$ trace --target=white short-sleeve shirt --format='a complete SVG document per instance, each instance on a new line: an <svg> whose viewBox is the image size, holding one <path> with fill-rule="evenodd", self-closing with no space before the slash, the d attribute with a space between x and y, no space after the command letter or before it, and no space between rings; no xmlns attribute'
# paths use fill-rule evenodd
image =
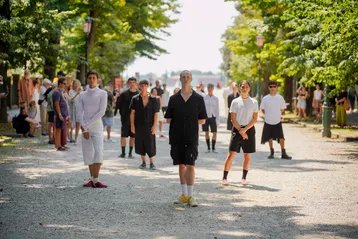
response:
<svg viewBox="0 0 358 239"><path fill-rule="evenodd" d="M259 111L258 106L258 104L256 100L250 97L244 100L241 96L233 100L230 109L230 113L236 113L236 119L239 125L241 126L245 126L249 124L253 119L253 114Z"/></svg>
<svg viewBox="0 0 358 239"><path fill-rule="evenodd" d="M273 96L271 95L266 95L262 100L260 107L260 109L262 109L266 112L264 113L265 123L272 125L280 124L281 120L281 110L287 109L286 108L286 104L284 99L281 95L277 94Z"/></svg>

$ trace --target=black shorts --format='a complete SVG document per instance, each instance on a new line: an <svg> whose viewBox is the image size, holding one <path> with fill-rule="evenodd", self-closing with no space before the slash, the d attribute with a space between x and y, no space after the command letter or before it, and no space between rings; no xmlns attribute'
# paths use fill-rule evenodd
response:
<svg viewBox="0 0 358 239"><path fill-rule="evenodd" d="M54 122L54 111L50 111L52 112L48 112L48 122L53 124Z"/></svg>
<svg viewBox="0 0 358 239"><path fill-rule="evenodd" d="M244 140L241 135L235 127L233 127L232 134L229 147L229 151L231 151L239 153L241 148L242 148L243 152L246 153L252 153L256 152L255 129L254 127L250 128L246 133L248 135L248 139Z"/></svg>
<svg viewBox="0 0 358 239"><path fill-rule="evenodd" d="M121 137L128 138L126 137L130 137L134 138L135 136L136 135L131 132L131 127L129 122L122 122L121 127Z"/></svg>
<svg viewBox="0 0 358 239"><path fill-rule="evenodd" d="M66 121L64 116L64 120L60 120L59 117L60 116L55 116L54 118L55 128L58 129L63 129L65 125Z"/></svg>
<svg viewBox="0 0 358 239"><path fill-rule="evenodd" d="M181 164L188 165L195 165L195 161L197 160L198 156L198 147L197 145L189 144L185 144L181 145L171 145L171 147L170 154L173 160L173 165L177 165Z"/></svg>
<svg viewBox="0 0 358 239"><path fill-rule="evenodd" d="M139 133L136 134L137 137L135 137L135 152L138 154L143 156L148 155L150 158L155 156L156 154L156 135L152 135L151 133L151 129L136 129Z"/></svg>
<svg viewBox="0 0 358 239"><path fill-rule="evenodd" d="M275 125L271 125L266 123L264 123L264 125L262 133L261 144L264 144L270 140L270 139L275 140L279 143L280 139L284 139L283 128L282 129L282 124L280 121L280 123Z"/></svg>
<svg viewBox="0 0 358 239"><path fill-rule="evenodd" d="M216 117L210 117L212 118L207 118L205 122L206 123L202 125L202 130L205 132L209 131L209 126L211 130L212 133L217 132L217 128Z"/></svg>

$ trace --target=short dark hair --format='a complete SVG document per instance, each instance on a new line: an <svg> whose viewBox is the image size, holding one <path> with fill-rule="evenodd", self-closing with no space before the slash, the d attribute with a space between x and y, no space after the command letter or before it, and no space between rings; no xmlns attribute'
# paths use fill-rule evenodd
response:
<svg viewBox="0 0 358 239"><path fill-rule="evenodd" d="M135 81L136 83L137 79L134 77L130 77L127 81L127 82L131 81Z"/></svg>
<svg viewBox="0 0 358 239"><path fill-rule="evenodd" d="M90 70L87 74L87 78L90 77L88 76L92 74L96 75L97 79L101 78L99 77L99 73L98 72L94 70Z"/></svg>
<svg viewBox="0 0 358 239"><path fill-rule="evenodd" d="M277 85L279 84L275 81L269 81L268 86L273 85L279 86Z"/></svg>
<svg viewBox="0 0 358 239"><path fill-rule="evenodd" d="M58 80L58 86L61 82L63 84L66 79L64 77L60 77Z"/></svg>
<svg viewBox="0 0 358 239"><path fill-rule="evenodd" d="M64 76L66 76L66 74L61 70L57 72L57 75Z"/></svg>
<svg viewBox="0 0 358 239"><path fill-rule="evenodd" d="M143 85L144 84L149 85L149 82L146 80L141 80L139 83L139 85Z"/></svg>
<svg viewBox="0 0 358 239"><path fill-rule="evenodd" d="M212 88L210 87L214 88L214 85L210 83L207 85L207 88Z"/></svg>
<svg viewBox="0 0 358 239"><path fill-rule="evenodd" d="M249 87L251 87L250 82L247 80L242 81L239 85L241 88L242 85L246 83L246 85L247 83Z"/></svg>

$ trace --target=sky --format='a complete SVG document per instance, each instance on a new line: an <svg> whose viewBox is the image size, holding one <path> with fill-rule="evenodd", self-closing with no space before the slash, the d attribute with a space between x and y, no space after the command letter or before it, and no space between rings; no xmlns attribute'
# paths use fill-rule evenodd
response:
<svg viewBox="0 0 358 239"><path fill-rule="evenodd" d="M181 5L180 14L175 16L180 20L175 24L166 30L172 34L164 39L166 40L158 42L158 45L167 50L170 53L159 56L157 60L150 60L146 58L137 59L133 64L129 66L125 74L131 76L138 72L144 74L152 72L161 75L167 70L168 72L189 69L194 69L202 71L220 72L219 67L222 61L220 49L223 45L221 36L229 26L233 24L234 18L238 13L235 8L234 2L224 2L224 0L180 0Z"/></svg>

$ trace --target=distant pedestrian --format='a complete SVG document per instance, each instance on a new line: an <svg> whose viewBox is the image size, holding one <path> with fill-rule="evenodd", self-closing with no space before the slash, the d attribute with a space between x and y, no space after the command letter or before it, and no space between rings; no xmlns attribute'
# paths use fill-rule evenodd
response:
<svg viewBox="0 0 358 239"><path fill-rule="evenodd" d="M255 135L256 134L254 125L256 124L258 117L258 105L257 101L249 96L250 90L250 83L245 79L240 85L240 96L232 102L230 110L231 115L231 119L233 124L232 134L229 147L229 152L225 161L223 177L222 184L227 186L228 182L227 177L232 165L232 162L236 153L240 153L241 147L244 153L243 170L242 181L240 182L244 185L247 184L246 178L249 170L250 162L251 155L249 154L256 152Z"/></svg>
<svg viewBox="0 0 358 239"><path fill-rule="evenodd" d="M141 169L146 169L146 155L148 155L150 162L150 169L155 170L156 168L154 164L154 157L156 154L156 128L158 121L159 103L157 97L150 95L148 91L149 83L147 80L141 80L139 83L141 93L133 97L131 103L130 107L131 111L130 117L131 125L131 131L135 136L135 152L141 156L142 164L138 167ZM154 87L153 89L155 92L156 90Z"/></svg>
<svg viewBox="0 0 358 239"><path fill-rule="evenodd" d="M38 120L38 116L39 112L37 108L36 103L34 100L32 100L29 102L28 113L28 117L33 120L37 124L31 123L30 124L30 130L28 136L32 138L35 137L34 134L35 129L37 126L39 121Z"/></svg>
<svg viewBox="0 0 358 239"><path fill-rule="evenodd" d="M81 85L80 81L76 79L72 83L72 88L69 92L68 94L69 108L71 124L71 128L70 133L71 137L70 142L77 143L78 136L80 128L80 115L78 115L76 106L81 92ZM73 140L73 137L73 129L75 129L75 136Z"/></svg>
<svg viewBox="0 0 358 239"><path fill-rule="evenodd" d="M100 169L103 163L103 125L101 120L105 113L107 105L107 94L105 91L98 88L98 83L99 75L96 71L92 70L87 73L88 89L80 94L76 107L80 117L81 129L83 134L82 143L82 152L85 165L88 165L91 178L82 186L86 187L105 188L108 186L99 181L99 175Z"/></svg>
<svg viewBox="0 0 358 239"><path fill-rule="evenodd" d="M112 142L112 143L116 142L115 140L111 138L111 127L113 126L114 122L114 118L113 105L114 101L113 88L113 84L111 83L107 83L105 90L107 93L107 105L106 109L105 114L102 118L103 125L106 129L107 133L107 142Z"/></svg>
<svg viewBox="0 0 358 239"><path fill-rule="evenodd" d="M227 110L231 107L228 106L228 99L229 95L233 93L233 81L231 80L228 81L228 86L224 88L223 89L223 95L225 106L225 115L226 115L230 112Z"/></svg>
<svg viewBox="0 0 358 239"><path fill-rule="evenodd" d="M132 152L134 145L135 135L131 132L130 119L130 104L133 97L134 96L140 93L137 89L137 82L136 78L132 77L130 77L127 82L129 89L128 89L120 94L118 104L119 112L121 116L121 145L122 153L118 156L125 159L126 155L125 151L126 145L126 141L128 137L130 137L129 146L129 152L128 157L131 158L133 157Z"/></svg>
<svg viewBox="0 0 358 239"><path fill-rule="evenodd" d="M169 141L171 148L170 152L174 165L179 165L179 173L181 188L181 195L175 203L182 204L187 204L192 207L197 207L198 205L196 201L193 197L193 191L195 175L195 163L198 157L199 131L199 125L204 124L207 117L204 99L199 94L192 90L191 85L192 79L192 75L190 71L182 71L180 75L180 79L182 86L180 91L170 97L167 111L165 117L170 124Z"/></svg>
<svg viewBox="0 0 358 239"><path fill-rule="evenodd" d="M170 94L168 90L167 89L167 85L165 84L161 85L163 86L162 103L162 107L161 108L164 114L166 112L168 105Z"/></svg>
<svg viewBox="0 0 358 239"><path fill-rule="evenodd" d="M303 117L304 121L307 117L306 110L306 100L308 97L308 93L303 85L300 85L299 89L297 90L298 98L297 108L298 110L298 118L300 121Z"/></svg>
<svg viewBox="0 0 358 239"><path fill-rule="evenodd" d="M284 99L281 95L277 94L277 81L270 81L268 85L270 93L263 98L261 103L260 108L264 115L264 124L261 141L262 145L269 141L270 153L268 157L270 159L274 158L273 140L277 140L281 147L281 153L282 151L281 158L284 159L293 159L286 153L285 146L285 140L281 121L281 117L284 112L286 108L286 103Z"/></svg>
<svg viewBox="0 0 358 239"><path fill-rule="evenodd" d="M227 130L229 130L231 131L233 127L231 120L230 112L229 111L233 100L239 97L240 95L238 91L239 91L238 85L234 82L232 85L232 87L233 93L228 96L227 101L228 111L227 116L228 114L227 121Z"/></svg>
<svg viewBox="0 0 358 239"><path fill-rule="evenodd" d="M33 82L31 78L30 77L30 71L26 70L24 73L24 77L18 82L18 91L19 101L19 105L23 105L27 107L32 97L32 96L34 89Z"/></svg>
<svg viewBox="0 0 358 239"><path fill-rule="evenodd" d="M202 125L202 129L205 133L205 138L207 146L207 152L210 153L210 150L215 153L216 151L215 147L216 145L217 131L217 127L220 123L219 108L219 99L213 93L214 89L214 85L212 84L208 84L208 94L204 96L204 97L205 106L208 119L207 117L205 124ZM209 127L213 136L211 141L210 143L210 138Z"/></svg>
<svg viewBox="0 0 358 239"><path fill-rule="evenodd" d="M324 94L322 90L321 90L319 85L317 83L316 88L316 89L313 94L314 94L312 104L313 111L313 115L317 116L316 117L316 121L315 119L314 123L319 123L321 119L322 106Z"/></svg>
<svg viewBox="0 0 358 239"><path fill-rule="evenodd" d="M341 90L341 91L337 98L336 99L336 122L339 127L342 128L347 125L347 119L346 110L344 106L345 102L347 99L347 91L343 90Z"/></svg>
<svg viewBox="0 0 358 239"><path fill-rule="evenodd" d="M355 110L355 105L356 97L358 97L357 93L354 87L350 88L349 92L348 97L350 104L350 112L353 112L354 108Z"/></svg>
<svg viewBox="0 0 358 239"><path fill-rule="evenodd" d="M55 116L53 99L52 98L52 94L54 89L57 88L58 82L54 82L53 84L52 82L52 87L51 87L46 91L45 96L47 100L47 118L48 126L47 131L48 129L49 144L54 144L55 140L55 136L54 119Z"/></svg>
<svg viewBox="0 0 358 239"><path fill-rule="evenodd" d="M40 105L38 103L40 98L39 85L39 81L37 77L33 82L34 90L33 88L33 93L31 99L31 101L34 101L37 112L35 120L38 122L41 122L40 111Z"/></svg>
<svg viewBox="0 0 358 239"><path fill-rule="evenodd" d="M158 96L161 97L164 92L162 88L161 89L160 81L158 80L156 80L155 84L157 85L152 89L156 89L157 91Z"/></svg>
<svg viewBox="0 0 358 239"><path fill-rule="evenodd" d="M58 84L57 88L55 88L52 92L52 97L54 108L55 116L54 120L55 128L54 136L55 134L55 145L57 150L59 151L63 151L69 149L66 145L67 141L67 129L66 125L69 117L68 107L63 92L65 91L66 85L66 80L65 78L60 78L57 82Z"/></svg>
<svg viewBox="0 0 358 239"><path fill-rule="evenodd" d="M151 93L152 96L156 98L157 98L159 105L158 120L159 130L159 134L161 138L163 138L165 137L162 131L163 131L163 127L164 117L162 109L162 98L157 95L157 92L155 88L152 88Z"/></svg>
<svg viewBox="0 0 358 239"><path fill-rule="evenodd" d="M48 105L47 98L45 95L46 91L51 87L51 81L48 79L44 79L42 86L40 88L40 95L39 99L40 107L41 128L41 131L43 136L47 136L48 134L48 130L47 111L47 107Z"/></svg>

